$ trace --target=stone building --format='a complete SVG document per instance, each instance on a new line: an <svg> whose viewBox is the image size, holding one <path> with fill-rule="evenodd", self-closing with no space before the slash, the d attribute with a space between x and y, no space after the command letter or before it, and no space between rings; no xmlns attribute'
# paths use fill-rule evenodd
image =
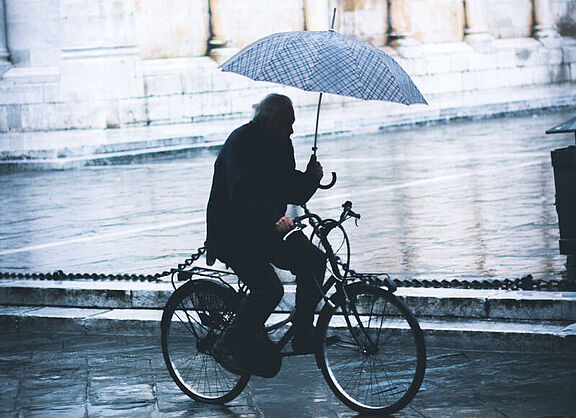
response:
<svg viewBox="0 0 576 418"><path fill-rule="evenodd" d="M297 30L325 30L329 28L332 8L338 8L335 30L385 49L397 58L426 96L445 93L569 82L576 79L576 0L180 0L0 0L0 133L74 129L96 129L186 123L246 113L254 102L270 91L282 89L220 72L217 64L240 48L262 36L275 32ZM314 106L316 95L291 92L299 106ZM329 97L326 103L346 103L355 99Z"/></svg>

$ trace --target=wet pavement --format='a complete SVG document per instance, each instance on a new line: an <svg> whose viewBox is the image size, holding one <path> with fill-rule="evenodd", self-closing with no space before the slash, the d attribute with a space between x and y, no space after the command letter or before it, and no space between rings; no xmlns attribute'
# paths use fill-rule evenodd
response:
<svg viewBox="0 0 576 418"><path fill-rule="evenodd" d="M355 136L329 136L320 138L319 158L327 172L336 171L340 179L332 190L318 192L308 206L322 214L337 216L344 201L351 200L362 217L358 228L349 223L352 248L352 268L364 271L385 271L396 277L437 279L496 278L517 278L531 273L535 279L562 277L565 273L565 257L559 254L557 218L554 205L554 183L549 151L574 143L573 135L545 135L545 130L573 116L573 112L563 111L516 117L460 122ZM0 271L49 272L60 270L67 272L152 274L174 267L204 242L204 210L208 195L216 149L205 149L165 161L146 161L128 165L91 167L65 171L4 173L0 175ZM303 169L309 157L311 138L295 139L298 166Z"/></svg>
<svg viewBox="0 0 576 418"><path fill-rule="evenodd" d="M182 417L337 417L357 416L331 393L312 357L306 356L287 358L280 373L272 379L252 378L248 386L240 396L226 406L205 405L191 400L179 390L165 369L159 342L156 338L138 337L88 336L58 334L5 334L0 342L0 417L99 417L103 416ZM486 351L469 351L429 348L427 373L421 391L408 407L394 416L403 417L576 417L576 368L573 356L564 354Z"/></svg>

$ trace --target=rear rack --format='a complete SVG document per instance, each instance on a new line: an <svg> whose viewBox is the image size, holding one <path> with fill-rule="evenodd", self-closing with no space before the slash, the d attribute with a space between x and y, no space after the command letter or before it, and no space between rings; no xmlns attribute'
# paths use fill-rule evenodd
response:
<svg viewBox="0 0 576 418"><path fill-rule="evenodd" d="M231 283L237 282L239 290L244 293L247 291L247 287L243 284L241 282L236 274L230 270L221 270L204 267L195 266L187 270L179 270L174 272L171 278L173 287L176 289L175 280L175 275L177 281L188 281L198 277L207 278L219 281L232 289Z"/></svg>
<svg viewBox="0 0 576 418"><path fill-rule="evenodd" d="M397 285L390 277L387 273L360 273L350 269L348 272L350 279L354 279L376 287L386 287L389 291L393 293L397 290Z"/></svg>

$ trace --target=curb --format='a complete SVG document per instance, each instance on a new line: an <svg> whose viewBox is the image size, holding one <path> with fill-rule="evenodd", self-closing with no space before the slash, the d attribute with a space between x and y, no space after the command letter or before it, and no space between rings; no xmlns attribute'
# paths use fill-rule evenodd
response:
<svg viewBox="0 0 576 418"><path fill-rule="evenodd" d="M421 317L419 321L428 345L446 348L493 349L527 351L543 351L574 352L576 348L576 323L558 322L546 322L466 319L444 319ZM102 309L47 307L14 307L0 306L0 329L6 333L15 332L44 332L67 333L85 335L101 335L152 336L160 338L160 322L162 315L162 309ZM272 314L271 321L277 321L283 314Z"/></svg>
<svg viewBox="0 0 576 418"><path fill-rule="evenodd" d="M470 289L417 288L401 287L394 294L405 302L416 316L451 318L506 320L576 321L576 292L505 290ZM173 291L171 283L166 281L160 282L81 281L30 280L0 279L0 305L11 306L24 306L108 309L162 309ZM284 297L278 308L278 312L288 312L295 303L295 285L286 283Z"/></svg>

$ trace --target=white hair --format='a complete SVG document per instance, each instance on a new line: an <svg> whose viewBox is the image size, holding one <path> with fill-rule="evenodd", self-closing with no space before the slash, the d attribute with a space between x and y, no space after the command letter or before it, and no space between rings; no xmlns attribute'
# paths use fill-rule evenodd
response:
<svg viewBox="0 0 576 418"><path fill-rule="evenodd" d="M288 105L292 108L292 102L290 98L284 95L273 93L268 95L258 103L252 106L254 110L252 118L253 121L269 120L273 120L276 116L279 110L280 109Z"/></svg>

